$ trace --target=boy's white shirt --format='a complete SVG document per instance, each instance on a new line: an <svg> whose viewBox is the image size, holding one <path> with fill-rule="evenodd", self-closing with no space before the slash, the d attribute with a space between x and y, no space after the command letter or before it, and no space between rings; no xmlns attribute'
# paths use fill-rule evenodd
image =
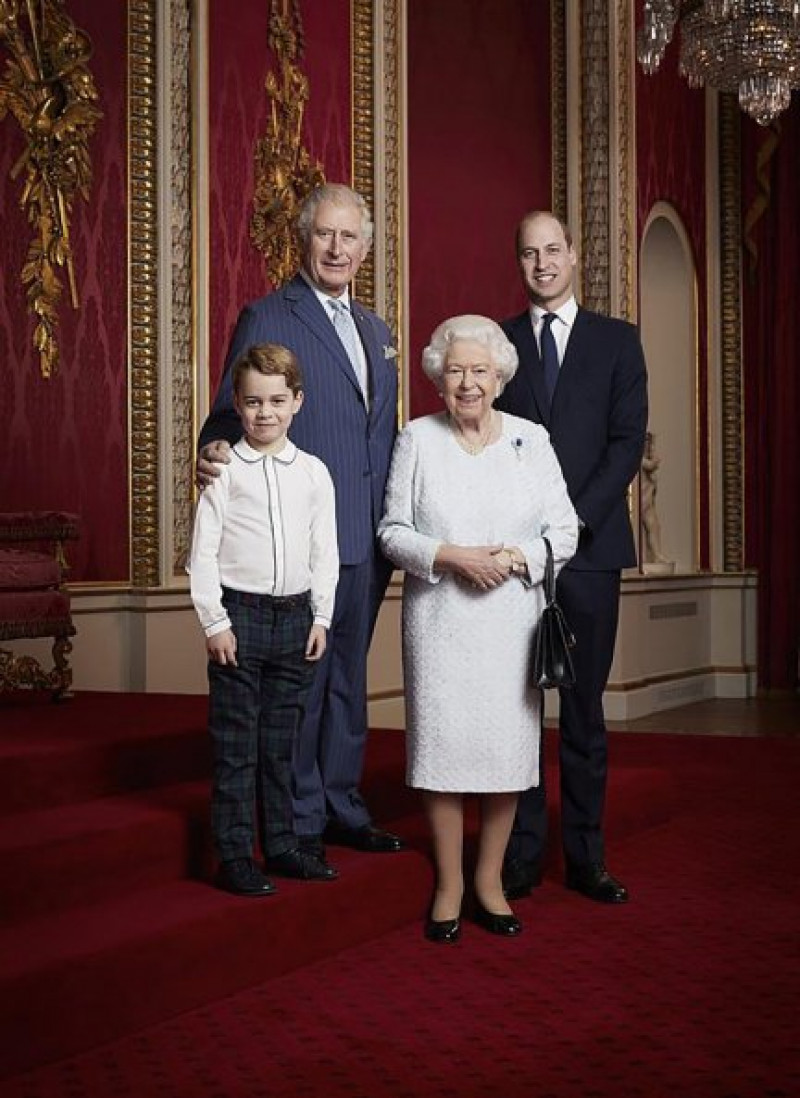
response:
<svg viewBox="0 0 800 1098"><path fill-rule="evenodd" d="M279 453L267 455L253 449L243 437L232 449L230 464L220 466L220 475L201 493L196 510L189 565L191 597L207 637L232 627L222 602L222 586L253 593L285 596L310 591L315 624L330 627L339 570L333 482L324 463L287 440Z"/></svg>

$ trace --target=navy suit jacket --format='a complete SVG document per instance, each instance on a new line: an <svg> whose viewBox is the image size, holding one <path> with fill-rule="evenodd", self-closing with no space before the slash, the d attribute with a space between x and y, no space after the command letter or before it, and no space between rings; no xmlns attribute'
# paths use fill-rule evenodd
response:
<svg viewBox="0 0 800 1098"><path fill-rule="evenodd" d="M566 348L549 414L539 351L528 311L502 323L503 329L516 348L520 359L518 371L495 403L498 408L545 425L560 463L571 499L583 526L577 552L568 567L583 570L616 570L636 565L636 552L627 503L627 488L640 467L644 447L648 411L645 361L637 329L629 323L579 308Z"/></svg>
<svg viewBox="0 0 800 1098"><path fill-rule="evenodd" d="M234 443L242 434L241 423L232 403L231 367L251 346L268 342L285 345L297 355L303 374L304 402L288 433L297 446L319 457L327 465L335 485L339 551L341 564L360 564L374 552L376 526L382 514L384 492L397 425L398 370L394 340L384 320L351 299L353 317L364 345L370 374L370 407L368 412L355 372L329 317L306 281L298 274L284 287L246 306L239 316L227 354L224 373L212 410L200 433L199 446L222 438Z"/></svg>

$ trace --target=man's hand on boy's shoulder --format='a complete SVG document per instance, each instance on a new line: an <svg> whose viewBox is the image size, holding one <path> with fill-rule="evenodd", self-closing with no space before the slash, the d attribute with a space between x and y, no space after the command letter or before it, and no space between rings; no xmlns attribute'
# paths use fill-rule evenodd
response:
<svg viewBox="0 0 800 1098"><path fill-rule="evenodd" d="M308 661L318 661L323 656L326 646L327 629L323 626L315 623L311 628L308 637L305 654Z"/></svg>
<svg viewBox="0 0 800 1098"><path fill-rule="evenodd" d="M230 455L231 447L229 442L225 440L218 440L205 444L198 453L196 465L195 479L197 488L201 490L211 484L220 474L219 465L230 463Z"/></svg>
<svg viewBox="0 0 800 1098"><path fill-rule="evenodd" d="M228 665L237 666L236 653L236 637L231 629L227 629L206 638L206 645L208 654L211 661L221 665Z"/></svg>

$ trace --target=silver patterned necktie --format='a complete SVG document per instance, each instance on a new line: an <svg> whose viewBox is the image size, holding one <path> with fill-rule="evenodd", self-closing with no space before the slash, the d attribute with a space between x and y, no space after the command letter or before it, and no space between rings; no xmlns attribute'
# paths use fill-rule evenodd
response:
<svg viewBox="0 0 800 1098"><path fill-rule="evenodd" d="M358 353L358 346L359 336L350 309L342 302L337 299L331 299L329 303L333 314L333 322L334 328L345 349L354 371L366 403L368 404L368 382L364 357Z"/></svg>

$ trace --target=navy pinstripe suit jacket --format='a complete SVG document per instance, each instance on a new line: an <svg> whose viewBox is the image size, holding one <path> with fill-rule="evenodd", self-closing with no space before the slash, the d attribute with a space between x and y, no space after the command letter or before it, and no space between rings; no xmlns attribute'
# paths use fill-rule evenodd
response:
<svg viewBox="0 0 800 1098"><path fill-rule="evenodd" d="M306 281L298 275L284 287L246 306L239 316L228 351L223 377L211 412L200 433L199 446L222 438L234 443L241 435L241 423L232 403L231 366L249 347L266 342L282 344L296 353L303 372L305 401L289 432L297 446L319 457L327 465L335 485L340 563L355 565L366 561L374 550L374 531L382 514L385 485L397 426L397 365L392 334L382 319L351 298L353 317L361 337L369 366L371 398L368 412L354 370L329 318Z"/></svg>

